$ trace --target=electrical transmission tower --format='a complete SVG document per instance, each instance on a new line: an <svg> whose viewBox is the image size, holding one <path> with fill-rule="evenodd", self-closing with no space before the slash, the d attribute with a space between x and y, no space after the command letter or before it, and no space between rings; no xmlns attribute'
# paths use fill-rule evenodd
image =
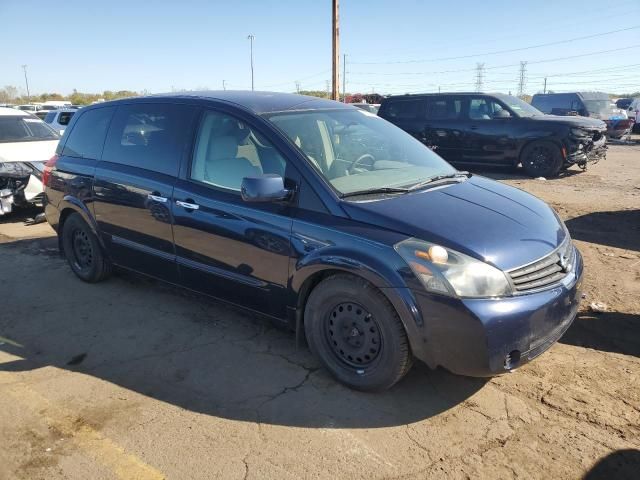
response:
<svg viewBox="0 0 640 480"><path fill-rule="evenodd" d="M521 61L520 64L519 82L518 85L518 97L522 97L523 96L526 83L526 68L527 62L525 61Z"/></svg>
<svg viewBox="0 0 640 480"><path fill-rule="evenodd" d="M484 63L477 63L476 68L476 92L480 92L483 90L484 72Z"/></svg>

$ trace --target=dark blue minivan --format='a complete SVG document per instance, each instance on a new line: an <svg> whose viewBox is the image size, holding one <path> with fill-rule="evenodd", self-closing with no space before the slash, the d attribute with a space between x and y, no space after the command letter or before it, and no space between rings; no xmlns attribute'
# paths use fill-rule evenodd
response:
<svg viewBox="0 0 640 480"><path fill-rule="evenodd" d="M224 91L152 96L104 103L81 109L73 118L44 173L47 219L58 234L60 248L76 275L89 283L105 279L116 265L242 306L281 322L305 335L311 350L337 379L358 390L388 389L408 372L414 358L462 375L488 376L510 371L541 354L562 336L574 319L580 298L582 260L559 216L542 201L518 189L457 170L404 131L369 112L332 101L292 94Z"/></svg>

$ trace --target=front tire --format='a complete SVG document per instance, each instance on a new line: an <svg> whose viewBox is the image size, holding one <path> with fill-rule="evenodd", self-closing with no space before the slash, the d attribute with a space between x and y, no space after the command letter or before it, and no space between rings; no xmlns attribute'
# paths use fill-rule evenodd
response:
<svg viewBox="0 0 640 480"><path fill-rule="evenodd" d="M526 146L522 152L520 158L523 168L527 174L534 178L539 177L556 177L563 164L562 154L559 147L553 143L548 141L536 141Z"/></svg>
<svg viewBox="0 0 640 480"><path fill-rule="evenodd" d="M63 252L66 259L74 273L83 281L91 283L95 283L104 280L110 275L112 268L111 264L104 254L96 236L80 215L74 212L65 220L62 231L62 242Z"/></svg>
<svg viewBox="0 0 640 480"><path fill-rule="evenodd" d="M311 293L306 305L304 319L305 331L309 347L334 377L351 388L364 391L381 391L389 388L399 381L411 368L412 358L405 330L394 308L379 290L363 279L347 274L336 274L325 279L317 285Z"/></svg>

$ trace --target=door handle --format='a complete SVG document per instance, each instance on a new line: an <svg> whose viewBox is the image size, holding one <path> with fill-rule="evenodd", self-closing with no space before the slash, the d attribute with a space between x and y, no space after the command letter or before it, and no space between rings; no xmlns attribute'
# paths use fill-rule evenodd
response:
<svg viewBox="0 0 640 480"><path fill-rule="evenodd" d="M176 200L175 204L187 210L197 210L199 209L199 205L195 203L191 203L183 201L177 200Z"/></svg>
<svg viewBox="0 0 640 480"><path fill-rule="evenodd" d="M469 128L472 130L477 130L479 127L475 125L474 125Z"/></svg>
<svg viewBox="0 0 640 480"><path fill-rule="evenodd" d="M160 196L153 194L148 194L148 199L158 202L163 203L165 203L169 200L165 197Z"/></svg>

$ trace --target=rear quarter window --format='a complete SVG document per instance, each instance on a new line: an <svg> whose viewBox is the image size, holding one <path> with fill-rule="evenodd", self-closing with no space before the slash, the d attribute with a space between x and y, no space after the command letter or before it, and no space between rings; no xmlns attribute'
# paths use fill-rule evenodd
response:
<svg viewBox="0 0 640 480"><path fill-rule="evenodd" d="M66 156L83 158L100 159L101 154L108 128L116 107L104 107L90 110L83 112L76 122L62 150L62 154Z"/></svg>
<svg viewBox="0 0 640 480"><path fill-rule="evenodd" d="M72 117L74 116L75 112L61 112L59 115L58 122L59 124L64 126L68 125Z"/></svg>
<svg viewBox="0 0 640 480"><path fill-rule="evenodd" d="M171 104L139 104L119 106L111 125L102 158L105 161L131 166L174 176L178 174L180 161L188 141L189 132L192 126L196 110L192 106Z"/></svg>

